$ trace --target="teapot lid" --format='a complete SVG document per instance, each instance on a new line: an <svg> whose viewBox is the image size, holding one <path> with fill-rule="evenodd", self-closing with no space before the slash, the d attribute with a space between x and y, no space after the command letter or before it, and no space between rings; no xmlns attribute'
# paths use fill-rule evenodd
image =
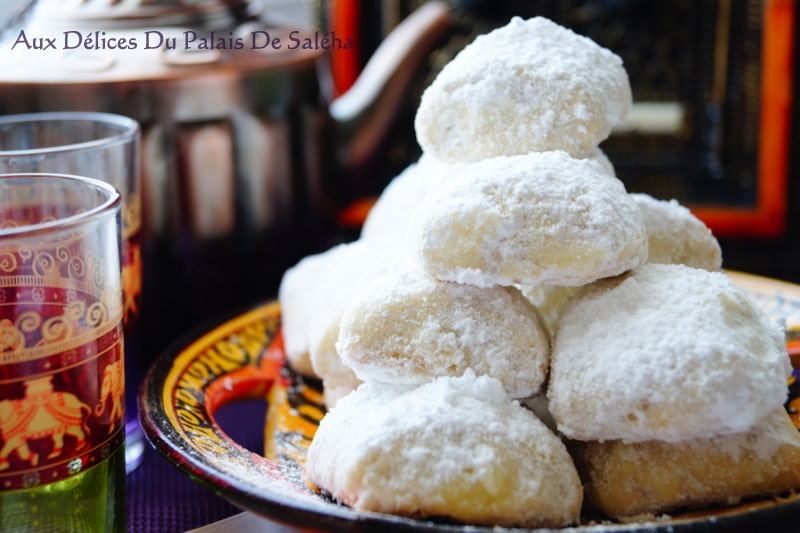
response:
<svg viewBox="0 0 800 533"><path fill-rule="evenodd" d="M38 23L49 25L77 27L101 27L109 29L161 26L183 26L210 29L231 27L242 21L258 14L258 8L249 0L39 0L30 18Z"/></svg>

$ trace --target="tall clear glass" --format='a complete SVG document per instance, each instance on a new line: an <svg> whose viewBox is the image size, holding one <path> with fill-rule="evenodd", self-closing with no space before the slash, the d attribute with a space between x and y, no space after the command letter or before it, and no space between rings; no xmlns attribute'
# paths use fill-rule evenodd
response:
<svg viewBox="0 0 800 533"><path fill-rule="evenodd" d="M124 306L124 322L126 337L126 372L128 384L126 403L126 463L129 472L141 462L144 449L144 438L137 419L136 386L143 371L140 351L141 343L139 324L142 303L141 198L141 180L139 168L140 127L136 121L121 115L91 112L50 112L0 116L0 173L47 172L85 176L106 182L114 186L122 195L122 255Z"/></svg>
<svg viewBox="0 0 800 533"><path fill-rule="evenodd" d="M112 532L125 530L124 349L122 280L120 258L120 195L110 184L82 177L40 173L0 175L0 532Z"/></svg>

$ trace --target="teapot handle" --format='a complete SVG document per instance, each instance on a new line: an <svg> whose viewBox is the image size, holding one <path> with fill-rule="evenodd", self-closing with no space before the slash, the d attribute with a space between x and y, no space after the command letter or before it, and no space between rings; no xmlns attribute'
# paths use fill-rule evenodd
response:
<svg viewBox="0 0 800 533"><path fill-rule="evenodd" d="M345 140L340 160L345 172L353 172L367 163L386 136L415 73L451 25L451 14L449 5L441 0L425 3L408 16L383 40L365 66L360 76L350 88L330 104L330 112Z"/></svg>

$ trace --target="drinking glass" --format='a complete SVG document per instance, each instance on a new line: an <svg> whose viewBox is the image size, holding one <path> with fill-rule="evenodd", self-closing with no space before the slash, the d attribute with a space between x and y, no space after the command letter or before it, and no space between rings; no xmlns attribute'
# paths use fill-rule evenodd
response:
<svg viewBox="0 0 800 533"><path fill-rule="evenodd" d="M78 176L0 173L0 531L71 531L92 532L125 531L124 333L119 228L120 195L110 184Z"/></svg>
<svg viewBox="0 0 800 533"><path fill-rule="evenodd" d="M139 328L142 289L141 212L139 158L140 128L135 120L117 114L89 112L49 112L0 116L0 173L53 173L77 175L96 179L112 184L122 195L122 259L127 390L126 405L126 464L130 473L141 461L144 450L144 440L137 416L136 393L138 381L144 370L140 352L141 342Z"/></svg>

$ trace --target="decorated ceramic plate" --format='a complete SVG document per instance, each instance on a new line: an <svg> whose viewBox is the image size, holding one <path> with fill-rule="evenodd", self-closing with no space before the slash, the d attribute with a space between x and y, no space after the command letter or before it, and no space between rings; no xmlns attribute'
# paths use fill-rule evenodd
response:
<svg viewBox="0 0 800 533"><path fill-rule="evenodd" d="M356 511L332 501L309 484L303 474L304 456L324 411L319 383L293 374L285 365L280 328L280 308L276 302L269 302L243 313L198 336L161 357L150 370L141 388L140 404L141 422L150 441L167 459L198 482L211 488L238 507L290 526L328 531L377 531L498 532L503 528L484 528ZM729 530L791 531L800 528L800 495L794 493L727 506L693 510L638 522L620 523L587 519L587 525L557 531L662 532ZM735 272L728 273L769 315L787 323L788 345L797 369L800 356L800 286ZM254 419L252 426L265 434L264 456L251 452L226 435L214 417L220 407L238 400L267 397L269 405L266 422ZM787 408L799 429L800 386L791 381Z"/></svg>

